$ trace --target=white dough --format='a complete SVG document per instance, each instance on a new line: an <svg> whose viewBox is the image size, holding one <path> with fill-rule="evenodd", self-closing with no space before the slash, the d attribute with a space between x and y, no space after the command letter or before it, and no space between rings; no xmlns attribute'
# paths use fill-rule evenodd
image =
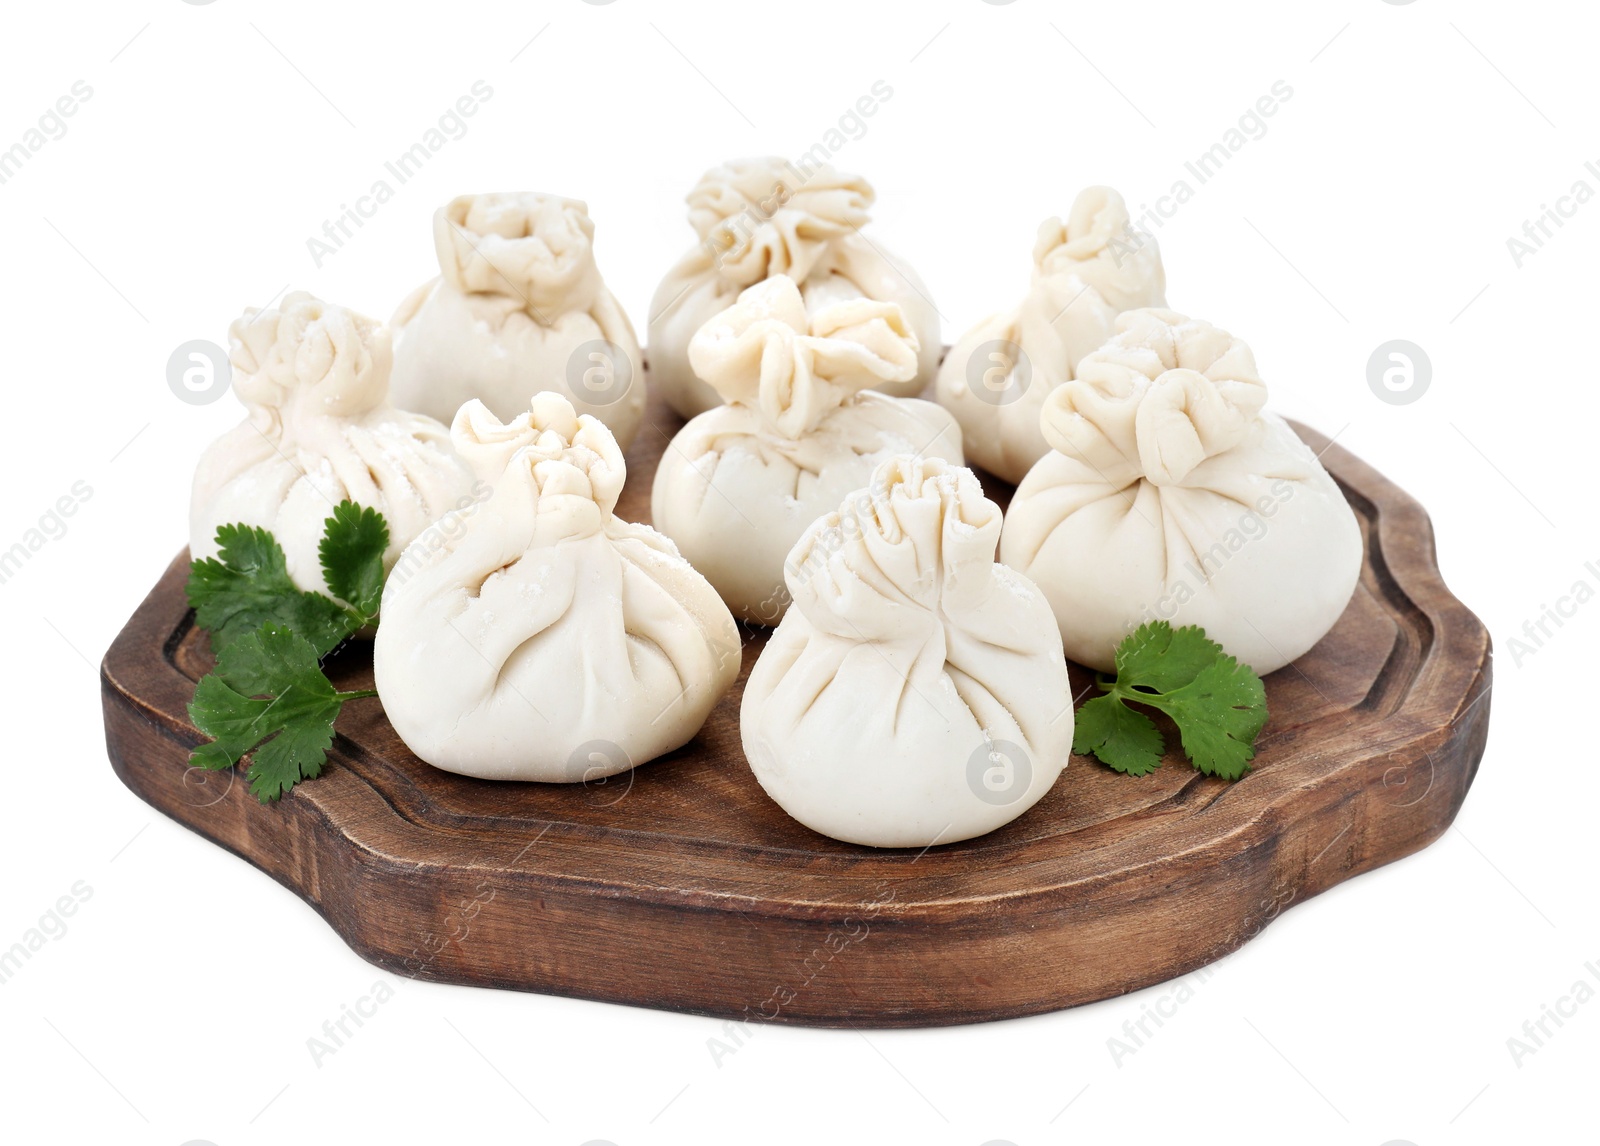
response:
<svg viewBox="0 0 1600 1146"><path fill-rule="evenodd" d="M593 251L594 225L583 202L536 193L461 195L439 210L434 218L434 238L441 274L406 297L391 320L396 339L393 391L396 404L450 422L463 402L477 398L505 421L526 410L530 394L547 390L563 393L578 410L605 421L625 450L634 438L645 411L646 388L639 345L628 317L602 280Z"/></svg>
<svg viewBox="0 0 1600 1146"><path fill-rule="evenodd" d="M983 319L964 334L947 355L938 373L937 398L962 425L964 448L969 461L1014 484L1050 449L1039 429L1039 414L1050 391L1072 377L1080 360L1112 337L1117 314L1128 309L1165 305L1165 276L1155 239L1130 228L1128 211L1120 194L1108 187L1090 187L1079 193L1065 223L1053 217L1040 226L1033 254L1034 265L1030 290L1020 305Z"/></svg>
<svg viewBox="0 0 1600 1146"><path fill-rule="evenodd" d="M881 847L924 847L967 839L993 830L1021 815L1046 793L1069 760L1074 718L1065 658L1045 597L1026 577L994 561L1002 517L970 471L935 459L892 458L877 467L870 484L808 530L789 558L786 574L794 604L765 647L745 685L740 716L743 749L761 786L786 812L810 828L843 841Z"/></svg>
<svg viewBox="0 0 1600 1146"><path fill-rule="evenodd" d="M1353 511L1314 454L1279 417L1261 411L1268 395L1248 346L1216 327L1166 310L1146 308L1121 315L1116 339L1079 362L1077 377L1052 391L1042 410L1042 433L1053 449L1025 477L1008 508L1001 546L1002 560L1032 577L1050 599L1069 658L1098 670L1113 671L1113 649L1136 625L1155 619L1200 626L1228 652L1264 675L1303 655L1336 623L1352 596L1362 561L1362 538Z"/></svg>
<svg viewBox="0 0 1600 1146"><path fill-rule="evenodd" d="M867 481L877 463L890 455L926 453L961 464L960 432L949 414L931 402L893 397L867 388L915 375L919 342L896 304L861 298L833 304L809 315L795 282L779 275L744 290L735 305L705 324L688 348L693 367L727 402L694 417L671 441L656 471L652 492L652 520L716 588L738 618L774 625L788 605L782 566L792 546L810 524Z"/></svg>
<svg viewBox="0 0 1600 1146"><path fill-rule="evenodd" d="M771 276L784 274L798 282L807 308L815 311L832 303L861 297L899 304L918 341L917 370L904 378L881 379L876 387L901 398L920 394L933 379L941 347L940 318L921 279L900 259L860 233L876 194L866 180L803 159L799 165L774 156L731 161L705 173L687 198L690 220L700 241L680 258L659 285L651 305L649 324L651 383L680 415L689 418L721 403L722 397L696 375L689 360L689 342L704 323L732 304L737 293Z"/></svg>
<svg viewBox="0 0 1600 1146"><path fill-rule="evenodd" d="M457 450L491 491L485 500L450 514L403 555L385 587L373 657L376 686L393 727L417 756L440 769L490 779L572 782L599 779L657 757L689 741L739 673L741 649L738 627L710 585L651 527L623 522L613 511L625 479L625 463L614 436L598 419L577 413L564 396L546 392L533 397L531 411L504 425L480 402L463 406L451 431Z"/></svg>
<svg viewBox="0 0 1600 1146"><path fill-rule="evenodd" d="M471 476L452 451L445 426L430 418L396 409L388 399L391 352L388 330L374 320L295 291L275 309L251 309L229 326L232 387L249 412L246 421L214 442L201 457L192 485L189 547L194 560L217 556L215 534L220 525L237 523L269 529L283 550L292 580L304 590L327 593L318 552L327 519L345 498L381 512L388 524L391 542L383 558L387 569L411 540L448 510L471 501Z"/></svg>

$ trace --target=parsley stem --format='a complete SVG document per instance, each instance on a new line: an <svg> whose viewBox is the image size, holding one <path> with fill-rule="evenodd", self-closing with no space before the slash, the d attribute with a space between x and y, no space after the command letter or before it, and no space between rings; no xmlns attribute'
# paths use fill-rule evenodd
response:
<svg viewBox="0 0 1600 1146"><path fill-rule="evenodd" d="M380 695L374 690L356 690L358 691L342 692L335 693L338 700L345 701L359 698L374 697Z"/></svg>
<svg viewBox="0 0 1600 1146"><path fill-rule="evenodd" d="M1158 692L1147 692L1135 686L1129 686L1118 684L1114 684L1108 687L1108 695L1122 701L1148 705L1163 712L1167 712L1167 707L1162 703L1166 695Z"/></svg>

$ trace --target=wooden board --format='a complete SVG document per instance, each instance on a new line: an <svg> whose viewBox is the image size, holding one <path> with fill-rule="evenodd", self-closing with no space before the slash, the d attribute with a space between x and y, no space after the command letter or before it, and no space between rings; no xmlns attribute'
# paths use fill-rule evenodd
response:
<svg viewBox="0 0 1600 1146"><path fill-rule="evenodd" d="M409 754L373 699L347 706L326 772L272 807L259 806L237 773L203 774L185 763L199 736L185 715L195 681L212 663L182 598L188 556L176 559L108 651L101 670L108 753L119 778L154 807L249 861L303 896L361 956L399 975L769 1021L883 1027L953 1024L1031 1014L1114 996L1187 973L1238 948L1279 914L1335 884L1425 847L1453 821L1483 754L1489 714L1490 642L1485 628L1442 584L1425 511L1372 469L1314 432L1298 428L1344 489L1362 524L1367 556L1358 591L1337 627L1303 659L1266 679L1271 713L1253 773L1234 785L1200 776L1175 754L1151 777L1128 778L1077 756L1042 802L991 836L925 851L878 851L827 840L793 821L765 796L744 762L736 724L743 682L766 637L747 628L742 676L689 746L597 786L482 782L434 770ZM652 471L680 421L657 403L632 450L621 516L647 522ZM355 645L329 664L341 688L371 687L370 646ZM1003 504L1010 489L985 482ZM1090 679L1074 665L1075 692Z"/></svg>

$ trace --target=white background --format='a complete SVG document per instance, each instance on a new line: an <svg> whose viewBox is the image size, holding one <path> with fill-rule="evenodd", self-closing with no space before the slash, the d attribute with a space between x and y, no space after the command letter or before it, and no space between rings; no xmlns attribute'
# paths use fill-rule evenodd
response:
<svg viewBox="0 0 1600 1146"><path fill-rule="evenodd" d="M0 836L0 948L15 942L78 880L93 896L0 993L0 1115L8 1141L234 1144L366 1141L1018 1143L1103 1142L1487 1143L1576 1141L1592 1131L1600 1001L1588 1003L1520 1064L1506 1042L1600 963L1594 880L1593 655L1600 605L1586 605L1538 649L1513 658L1512 640L1600 560L1594 512L1594 271L1600 204L1587 204L1519 268L1505 242L1600 160L1591 15L1579 4L1358 0L1140 5L824 0L796 4L372 3L128 0L6 6L0 149L11 145L78 79L94 94L0 191L5 412L0 549L80 480L94 490L75 518L0 590L6 649L5 827ZM113 636L185 539L189 474L202 446L241 416L235 400L190 407L167 390L167 356L292 284L381 317L434 270L430 212L462 190L539 189L588 200L602 269L641 330L653 284L691 240L681 199L703 169L732 155L803 152L879 78L894 94L835 160L876 185L875 234L920 270L944 315L946 339L1024 290L1034 229L1092 181L1152 203L1278 79L1293 98L1159 233L1174 306L1217 321L1252 343L1278 409L1334 434L1430 507L1446 579L1492 628L1498 652L1489 752L1456 826L1430 849L1294 908L1208 979L1139 1053L1115 1063L1106 1041L1173 986L1030 1020L935 1031L866 1034L769 1028L718 1066L707 1051L713 1021L577 1001L407 982L339 1053L314 1066L306 1040L387 975L362 962L291 892L141 804L110 773L101 736L96 665ZM305 243L479 78L495 91L468 127L321 269ZM1366 385L1367 356L1394 337L1416 341L1432 359L1432 388L1411 406L1381 403Z"/></svg>

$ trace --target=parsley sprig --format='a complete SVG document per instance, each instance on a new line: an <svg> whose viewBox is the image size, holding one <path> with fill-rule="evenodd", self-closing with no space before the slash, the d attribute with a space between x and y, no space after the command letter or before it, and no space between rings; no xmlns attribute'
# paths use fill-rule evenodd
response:
<svg viewBox="0 0 1600 1146"><path fill-rule="evenodd" d="M190 605L196 610L196 622L210 633L214 653L220 654L228 644L270 622L291 628L324 656L353 633L375 621L383 583L382 555L389 541L387 525L379 512L342 501L328 520L318 551L325 580L335 597L299 589L291 580L282 548L267 529L239 524L223 525L217 530L218 557L193 562L186 590Z"/></svg>
<svg viewBox="0 0 1600 1146"><path fill-rule="evenodd" d="M1255 753L1254 742L1268 717L1264 686L1251 667L1239 663L1195 625L1176 629L1163 620L1144 624L1121 642L1115 652L1116 678L1098 677L1103 694L1085 703L1076 713L1073 752L1094 755L1114 770L1132 775L1147 775L1160 765L1165 749L1164 737L1151 719L1128 704L1146 705L1165 713L1178 728L1184 753L1201 773L1232 780L1242 777Z"/></svg>
<svg viewBox="0 0 1600 1146"><path fill-rule="evenodd" d="M189 712L198 729L214 739L196 749L189 758L192 765L210 770L226 770L251 753L249 773L251 790L264 804L277 799L301 780L320 775L332 742L334 722L347 700L378 695L372 690L337 692L322 670L313 645L287 628L270 622L228 644L219 657L217 670L200 679Z"/></svg>
<svg viewBox="0 0 1600 1146"><path fill-rule="evenodd" d="M276 800L301 780L319 776L332 742L334 722L348 700L377 695L370 690L339 692L324 673L320 662L351 635L376 621L384 579L382 557L390 539L386 523L378 512L344 500L327 520L318 552L324 579L334 596L301 590L291 582L283 549L267 529L227 524L218 529L219 557L193 562L186 590L198 624L209 631L218 667L199 681L189 711L197 729L212 739L191 753L191 765L210 770L225 770L248 756L251 790L264 804Z"/></svg>

